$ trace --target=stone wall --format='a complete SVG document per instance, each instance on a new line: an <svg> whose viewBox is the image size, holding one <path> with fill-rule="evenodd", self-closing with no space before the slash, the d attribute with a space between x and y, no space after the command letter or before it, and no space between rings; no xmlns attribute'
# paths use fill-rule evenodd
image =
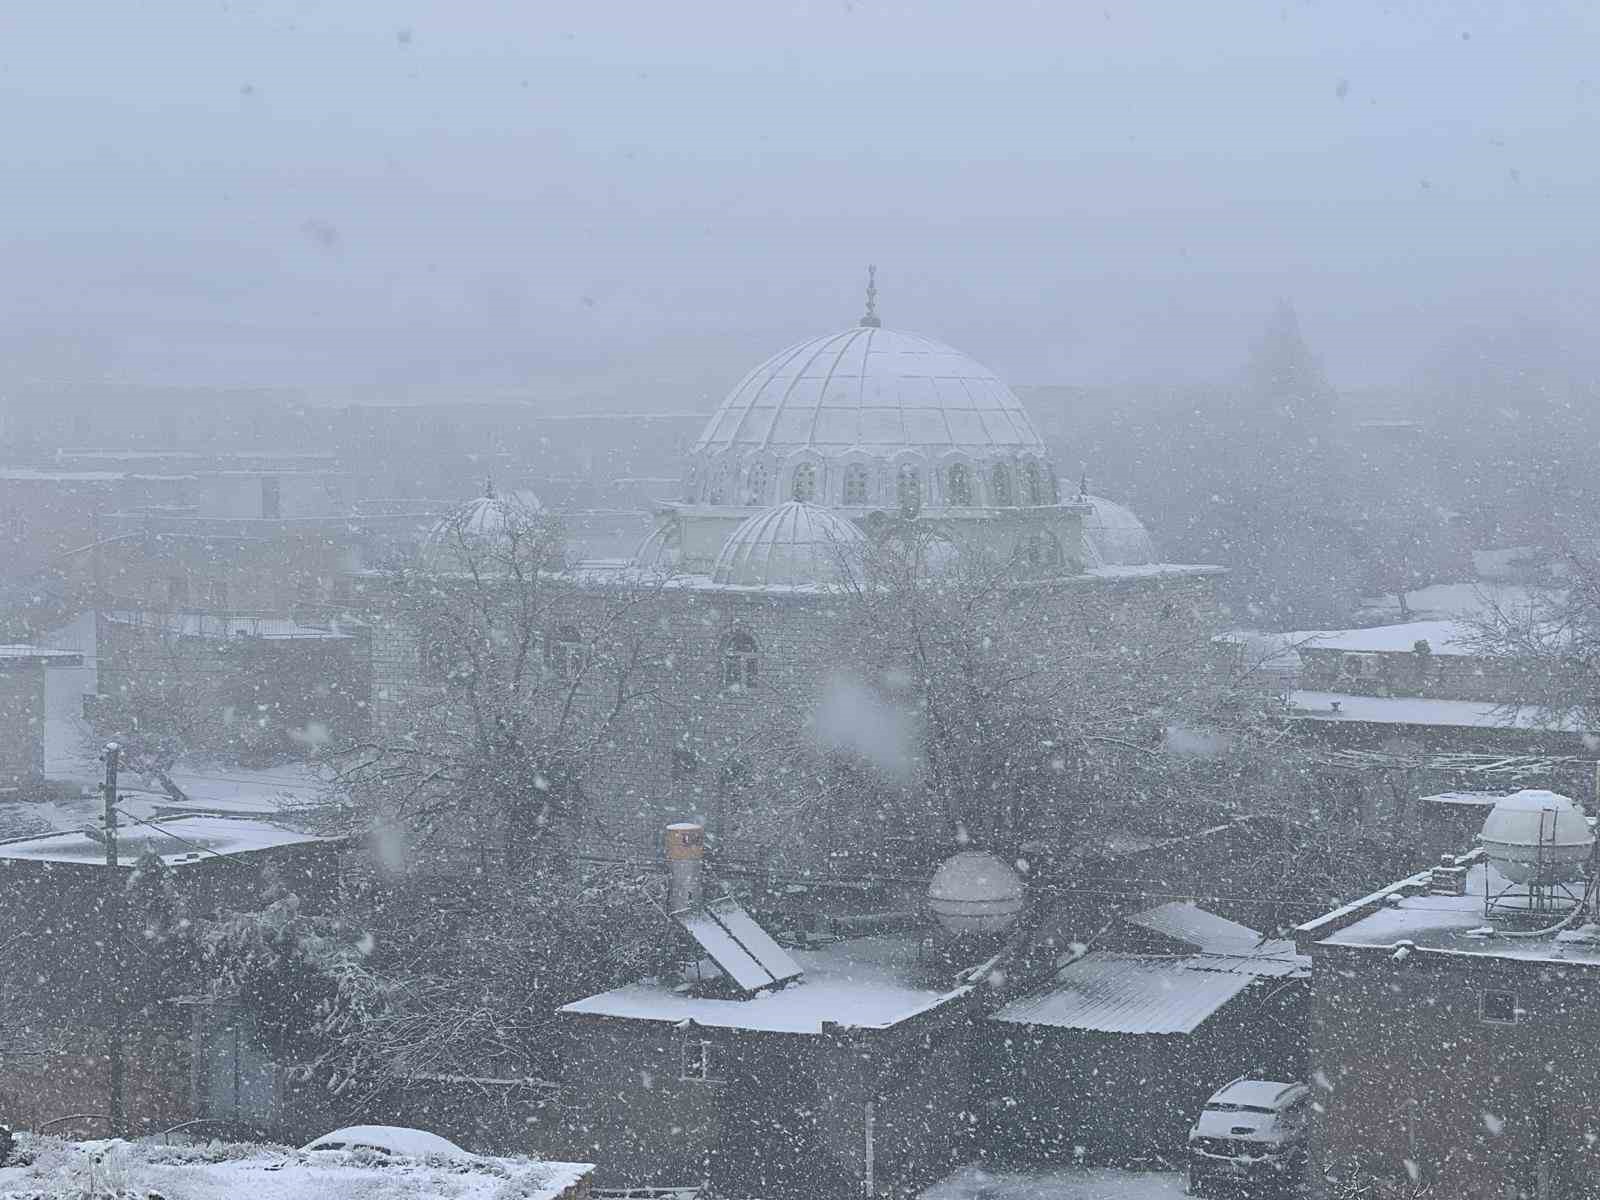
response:
<svg viewBox="0 0 1600 1200"><path fill-rule="evenodd" d="M910 738L908 771L898 780L885 775L879 801L867 812L832 809L802 764L820 701L854 687L879 690L852 597L846 595L669 585L638 599L623 586L599 584L556 595L543 616L547 648L563 625L578 630L593 661L576 690L548 670L537 686L547 720L567 719L592 740L581 783L591 817L579 835L586 845L622 855L654 857L663 824L692 817L705 821L713 848L760 858L775 822L805 829L808 844L823 853L871 839L926 837L942 820L919 795L920 745ZM1017 638L1036 639L1046 653L1075 643L1111 654L1159 639L1180 651L1161 661L1172 677L1150 681L1157 693L1191 688L1217 617L1212 575L1175 573L1104 577L1084 575L1018 585L1006 597ZM385 601L382 579L363 578L369 617L373 724L380 737L398 734L449 698L413 630ZM607 718L618 697L618 642L632 636L644 649L625 686L637 695L613 722ZM754 666L727 658L734 634L748 634L756 646Z"/></svg>

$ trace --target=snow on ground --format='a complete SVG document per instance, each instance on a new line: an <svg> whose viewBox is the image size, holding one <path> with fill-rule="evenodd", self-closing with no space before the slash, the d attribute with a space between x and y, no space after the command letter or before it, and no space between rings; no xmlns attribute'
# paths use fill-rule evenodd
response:
<svg viewBox="0 0 1600 1200"><path fill-rule="evenodd" d="M0 1168L0 1200L24 1197L71 1200L102 1195L158 1195L171 1200L319 1200L552 1200L593 1169L587 1165L498 1158L446 1158L388 1160L366 1153L322 1152L312 1154L280 1147L238 1144L186 1148L127 1142L70 1143L51 1138L18 1135L18 1149L33 1160L26 1165Z"/></svg>
<svg viewBox="0 0 1600 1200"><path fill-rule="evenodd" d="M966 1166L922 1192L918 1200L1173 1200L1186 1195L1183 1173L1069 1167L1039 1170L992 1170Z"/></svg>

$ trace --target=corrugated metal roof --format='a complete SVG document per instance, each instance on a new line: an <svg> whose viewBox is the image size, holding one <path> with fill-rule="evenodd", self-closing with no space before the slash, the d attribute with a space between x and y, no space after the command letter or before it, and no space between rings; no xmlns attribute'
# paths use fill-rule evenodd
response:
<svg viewBox="0 0 1600 1200"><path fill-rule="evenodd" d="M1308 961L1295 955L1291 941L1266 942L1259 953L1247 955L1206 954L1176 958L1093 953L1060 970L1050 990L1017 1000L994 1012L992 1019L1010 1023L1109 1033L1158 1034L1189 1034L1259 979L1289 977L1305 973Z"/></svg>
<svg viewBox="0 0 1600 1200"><path fill-rule="evenodd" d="M1215 953L1252 953L1263 941L1258 931L1200 908L1193 901L1179 902L1175 900L1125 918L1128 922L1195 947L1199 950Z"/></svg>

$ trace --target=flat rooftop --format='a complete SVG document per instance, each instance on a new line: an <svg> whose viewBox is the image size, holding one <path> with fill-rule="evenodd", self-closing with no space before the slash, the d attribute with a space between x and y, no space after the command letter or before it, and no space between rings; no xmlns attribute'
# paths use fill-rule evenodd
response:
<svg viewBox="0 0 1600 1200"><path fill-rule="evenodd" d="M1530 708L1511 709L1493 702L1413 697L1377 697L1346 693L1294 690L1289 695L1290 715L1293 719L1328 723L1408 725L1482 729L1578 731L1578 727L1570 722L1552 729L1537 710Z"/></svg>
<svg viewBox="0 0 1600 1200"><path fill-rule="evenodd" d="M1584 924L1584 917L1573 918L1571 930L1556 931L1532 938L1507 935L1531 928L1527 919L1515 924L1486 914L1485 895L1498 895L1512 886L1479 852L1455 860L1466 868L1466 895L1432 895L1428 889L1431 871L1422 871L1295 929L1296 941L1303 947L1314 945L1392 951L1409 942L1416 952L1558 962L1600 966L1600 929ZM1550 926L1561 920L1567 909L1549 916ZM1582 880L1573 885L1575 894L1582 894Z"/></svg>
<svg viewBox="0 0 1600 1200"><path fill-rule="evenodd" d="M118 867L132 868L146 852L153 849L167 866L177 867L220 856L244 855L291 845L339 840L294 831L259 820L212 815L191 815L151 823L121 822L118 828ZM42 835L0 843L0 860L11 860L105 866L105 845L85 830Z"/></svg>
<svg viewBox="0 0 1600 1200"><path fill-rule="evenodd" d="M798 982L745 1000L696 997L653 980L643 980L566 1005L560 1013L677 1024L689 1020L701 1026L771 1033L820 1034L824 1022L866 1028L884 1029L970 992L970 985L945 991L917 983L917 939L884 936L854 939L815 949L790 951L805 973Z"/></svg>

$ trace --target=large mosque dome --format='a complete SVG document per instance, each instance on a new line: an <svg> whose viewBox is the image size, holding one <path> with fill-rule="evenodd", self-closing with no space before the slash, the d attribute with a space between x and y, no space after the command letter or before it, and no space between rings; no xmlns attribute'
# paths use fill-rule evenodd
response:
<svg viewBox="0 0 1600 1200"><path fill-rule="evenodd" d="M910 496L920 505L943 507L1041 506L1059 503L1054 474L1043 442L1019 399L991 370L955 349L922 335L881 328L870 314L859 326L794 345L761 363L734 387L707 424L689 456L685 500L692 504L762 506L794 500L848 508L898 507Z"/></svg>

